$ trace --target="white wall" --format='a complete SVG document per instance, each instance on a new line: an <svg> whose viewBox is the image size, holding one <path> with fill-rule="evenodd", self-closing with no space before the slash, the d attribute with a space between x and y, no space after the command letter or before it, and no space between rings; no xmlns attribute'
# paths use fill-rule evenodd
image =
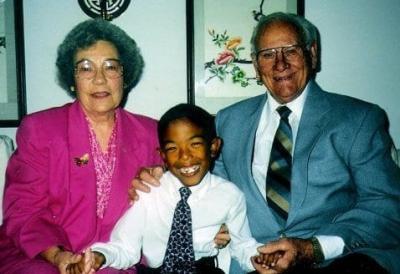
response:
<svg viewBox="0 0 400 274"><path fill-rule="evenodd" d="M185 0L170 0L166 1L154 0L134 0L123 14L111 22L120 26L135 39L140 48L145 61L145 71L139 84L130 94L126 107L130 111L143 114L157 118L170 107L176 104L187 100L186 89L186 19ZM56 50L66 34L71 28L81 21L89 18L79 7L78 1L74 0L42 1L44 5L40 5L38 1L24 0L25 51L26 77L27 109L28 113L63 104L72 100L55 82L55 68ZM0 128L0 134L6 134L15 139L16 128Z"/></svg>
<svg viewBox="0 0 400 274"><path fill-rule="evenodd" d="M391 132L397 146L400 147L400 94L400 83L399 79L400 65L400 4L400 0L334 0L306 0L305 16L319 28L322 41L322 70L318 75L317 79L321 86L327 90L350 95L378 104L387 111L391 124ZM125 13L113 21L133 36L141 48L146 64L145 72L139 85L132 91L126 107L128 110L158 118L168 108L177 103L186 101L186 45L185 0L133 0ZM27 108L29 113L49 107L63 104L71 100L56 84L54 65L57 47L67 32L77 23L87 18L75 0L53 1L45 1L47 5L39 5L37 1L24 1L26 66ZM15 128L0 128L0 134L7 134L15 138Z"/></svg>
<svg viewBox="0 0 400 274"><path fill-rule="evenodd" d="M307 18L317 26L321 34L322 50L321 72L317 75L317 80L324 89L352 96L378 104L388 113L391 133L397 147L400 147L400 28L400 0L336 0L332 1L326 0L305 0L306 4L305 14Z"/></svg>

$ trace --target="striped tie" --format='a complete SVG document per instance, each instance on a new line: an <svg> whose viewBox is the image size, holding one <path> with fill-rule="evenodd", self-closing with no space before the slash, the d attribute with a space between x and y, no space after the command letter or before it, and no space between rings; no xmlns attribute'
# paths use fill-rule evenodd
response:
<svg viewBox="0 0 400 274"><path fill-rule="evenodd" d="M291 154L292 148L292 131L288 120L291 110L285 106L277 107L277 111L281 117L279 125L275 135L272 147L266 182L267 202L277 217L282 223L286 222L288 216L290 196L290 184L291 176L292 158Z"/></svg>

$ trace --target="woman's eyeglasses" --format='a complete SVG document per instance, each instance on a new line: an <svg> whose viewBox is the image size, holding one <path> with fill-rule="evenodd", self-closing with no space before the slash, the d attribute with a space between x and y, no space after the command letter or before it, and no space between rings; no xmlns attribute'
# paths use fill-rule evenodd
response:
<svg viewBox="0 0 400 274"><path fill-rule="evenodd" d="M89 80L94 78L98 72L98 68L96 66L91 60L84 59L76 63L74 71L75 71L75 76L80 79L85 79ZM121 65L119 60L112 59L106 60L102 63L101 70L104 76L108 79L113 79L120 78L123 74L123 66Z"/></svg>

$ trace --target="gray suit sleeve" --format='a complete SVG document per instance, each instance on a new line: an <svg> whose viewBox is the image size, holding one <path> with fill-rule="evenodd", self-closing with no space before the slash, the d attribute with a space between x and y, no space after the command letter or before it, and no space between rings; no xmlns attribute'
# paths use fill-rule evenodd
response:
<svg viewBox="0 0 400 274"><path fill-rule="evenodd" d="M212 169L213 173L214 174L224 178L228 180L230 180L230 178L228 176L224 163L222 153L219 153L219 155L217 159L215 160L213 170ZM220 132L219 128L220 124L220 113L218 113L215 120L216 126L217 136L220 136Z"/></svg>

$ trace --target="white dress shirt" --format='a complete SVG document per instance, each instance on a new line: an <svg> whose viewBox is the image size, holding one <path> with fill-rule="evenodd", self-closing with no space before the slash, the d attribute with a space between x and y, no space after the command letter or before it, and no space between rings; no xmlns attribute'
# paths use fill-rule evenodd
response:
<svg viewBox="0 0 400 274"><path fill-rule="evenodd" d="M280 116L276 110L281 104L279 103L267 92L268 99L262 111L259 124L256 132L254 154L252 166L252 173L258 188L266 200L266 179L269 162L269 159L275 134L280 122ZM306 98L309 91L309 86L308 83L301 95L294 100L286 104L286 105L292 112L289 117L289 123L291 127L293 140L292 155L293 155L297 133ZM343 239L337 236L319 235L317 236L326 260L339 256L343 253L344 243Z"/></svg>
<svg viewBox="0 0 400 274"><path fill-rule="evenodd" d="M196 261L201 258L218 254L219 267L228 274L231 256L235 258L241 265L243 269L249 272L255 270L251 264L250 257L257 254L256 248L260 246L251 235L246 214L246 206L244 194L232 183L214 175L208 172L199 185L189 187L192 193L188 199L192 215L193 243ZM105 255L106 261L104 267L112 267L120 269L125 269L139 262L142 252L149 266L155 268L162 265L168 241L175 208L180 198L179 190L183 185L172 173L168 172L162 176L160 186L152 189L150 193L141 193L140 199L129 209L116 225L111 234L111 240L107 243L97 243L92 246L92 250L100 252ZM220 250L216 248L213 240L223 223L227 224L232 242L227 247Z"/></svg>

